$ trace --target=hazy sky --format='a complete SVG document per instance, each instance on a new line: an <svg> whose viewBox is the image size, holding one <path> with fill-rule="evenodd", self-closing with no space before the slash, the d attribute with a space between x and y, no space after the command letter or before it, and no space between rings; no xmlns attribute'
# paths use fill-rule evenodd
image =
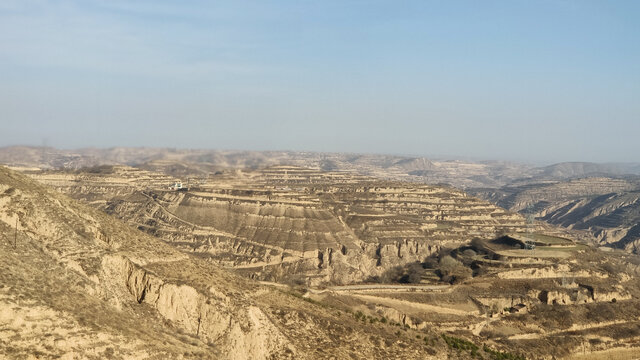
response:
<svg viewBox="0 0 640 360"><path fill-rule="evenodd" d="M0 0L0 145L47 143L62 148L128 146L273 150L298 150L435 155L537 161L640 161L640 1L533 0L475 1L327 1L124 1L102 0L61 1Z"/></svg>

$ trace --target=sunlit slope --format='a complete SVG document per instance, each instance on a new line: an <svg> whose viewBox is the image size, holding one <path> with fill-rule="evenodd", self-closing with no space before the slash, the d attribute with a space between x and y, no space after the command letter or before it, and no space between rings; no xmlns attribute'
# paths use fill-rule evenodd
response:
<svg viewBox="0 0 640 360"><path fill-rule="evenodd" d="M159 176L136 169L115 169L110 173L94 173L86 172L33 174L39 179L74 197L84 200L179 248L264 280L280 280L297 276L304 277L312 284L357 282L380 274L394 266L422 260L442 247L456 247L476 237L491 238L498 234L524 230L527 226L523 217L449 187L380 180L344 172L331 172L292 166L276 166L256 171L232 172L182 179L185 185L190 184L189 191L172 191L152 180ZM122 179L130 179L129 193L123 192Z"/></svg>
<svg viewBox="0 0 640 360"><path fill-rule="evenodd" d="M37 356L51 358L65 355L86 358L181 358L227 358L232 359L348 357L365 358L405 358L411 354L435 354L442 350L416 341L403 341L393 334L394 329L363 324L339 309L318 306L291 295L286 291L265 287L217 268L210 263L186 254L160 240L136 230L101 212L49 189L18 173L0 167L0 226L1 268L0 352L11 357ZM375 346L388 340L388 346Z"/></svg>

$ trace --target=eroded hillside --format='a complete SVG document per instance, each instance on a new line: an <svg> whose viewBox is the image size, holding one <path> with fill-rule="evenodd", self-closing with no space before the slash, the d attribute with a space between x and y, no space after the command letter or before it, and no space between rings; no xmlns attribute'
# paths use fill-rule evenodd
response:
<svg viewBox="0 0 640 360"><path fill-rule="evenodd" d="M96 357L299 358L434 358L537 359L570 358L578 353L584 359L617 358L630 360L640 344L640 258L620 252L604 252L565 236L556 230L526 223L522 217L450 188L377 180L345 173L284 166L254 171L234 171L184 179L129 167L107 167L85 171L34 172L30 175L57 188L57 193L13 171L0 171L0 213L5 264L1 274L10 291L5 291L2 347L16 356L36 353L48 358L73 353ZM259 283L220 269L220 264L251 277L280 283ZM131 329L141 324L147 332L129 342ZM167 186L181 180L190 190L169 190ZM87 201L92 207L70 200L62 192ZM127 226L100 210L117 215L134 226ZM17 220L17 248L11 242ZM86 303L82 311L73 311Z"/></svg>
<svg viewBox="0 0 640 360"><path fill-rule="evenodd" d="M377 180L344 172L329 172L289 166L279 166L256 171L220 172L216 175L183 179L187 192L166 189L176 179L153 172L132 168L118 167L102 172L54 172L36 173L31 176L78 199L82 199L179 248L237 270L257 279L279 281L300 279L311 284L356 282L380 275L393 266L419 261L445 247L457 247L476 237L489 239L503 233L521 231L528 228L524 218L449 187Z"/></svg>
<svg viewBox="0 0 640 360"><path fill-rule="evenodd" d="M640 253L640 180L636 177L617 178L593 177L562 181L552 181L541 183L533 183L521 186L504 187L498 190L488 189L475 189L474 193L510 210L532 214L541 220L571 229L587 231L594 236L601 245L624 249L629 252Z"/></svg>
<svg viewBox="0 0 640 360"><path fill-rule="evenodd" d="M220 269L208 262L178 250L162 241L138 231L107 215L51 190L20 174L0 167L0 330L0 353L11 358L34 356L41 358L204 358L249 359L285 358L402 358L431 355L445 358L448 351L442 342L429 344L394 334L394 327L375 327L364 324L340 309L310 303L285 290L264 286Z"/></svg>
<svg viewBox="0 0 640 360"><path fill-rule="evenodd" d="M424 263L423 282L413 285L380 285L376 284L345 286L310 291L311 299L332 304L347 304L361 312L364 317L387 322L418 331L435 328L445 332L451 346L469 354L483 347L503 349L535 359L579 358L584 359L634 359L640 349L640 283L637 279L640 274L640 257L619 252L606 253L568 239L536 234L512 234L489 241L476 240L449 253L441 253ZM455 278L453 285L436 279ZM410 267L404 271L415 272L416 268Z"/></svg>

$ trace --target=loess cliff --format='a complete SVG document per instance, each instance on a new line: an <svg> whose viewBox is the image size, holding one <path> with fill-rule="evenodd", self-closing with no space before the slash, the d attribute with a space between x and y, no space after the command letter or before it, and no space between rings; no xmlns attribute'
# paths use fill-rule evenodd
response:
<svg viewBox="0 0 640 360"><path fill-rule="evenodd" d="M277 281L302 279L312 284L330 283L341 284L356 282L380 275L392 267L422 260L444 247L457 247L475 237L492 238L499 234L525 230L527 225L523 217L449 187L377 180L344 172L328 172L291 166L279 166L256 171L222 172L216 175L183 179L189 191L173 191L166 188L174 179L166 175L138 169L118 167L104 173L74 172L49 172L32 174L35 178L71 196L85 201L179 248L261 280Z"/></svg>
<svg viewBox="0 0 640 360"><path fill-rule="evenodd" d="M140 359L189 358L241 359L304 358L405 358L414 354L439 354L443 349L394 336L392 328L368 327L339 309L325 307L306 301L290 291L263 285L228 272L197 256L187 254L112 217L50 189L19 173L0 167L0 353L10 358L136 358Z"/></svg>

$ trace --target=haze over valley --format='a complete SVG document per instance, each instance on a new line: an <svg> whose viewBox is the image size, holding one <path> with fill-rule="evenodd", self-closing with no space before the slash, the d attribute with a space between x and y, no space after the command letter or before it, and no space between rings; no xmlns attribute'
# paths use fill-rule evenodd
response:
<svg viewBox="0 0 640 360"><path fill-rule="evenodd" d="M52 1L0 0L0 359L221 359L226 360L331 359L640 360L640 157L640 2L585 0L504 1L263 1L70 0Z"/></svg>
<svg viewBox="0 0 640 360"><path fill-rule="evenodd" d="M4 168L5 247L19 268L27 265L33 251L41 251L42 260L74 274L87 284L75 290L116 309L117 316L140 317L145 310L158 319L148 330L181 334L168 346L156 348L151 340L125 346L110 340L97 346L87 321L108 334L121 332L128 325L104 323L99 314L72 320L79 315L50 299L38 311L12 296L5 300L17 310L5 316L26 319L26 311L71 316L66 327L77 329L64 345L43 345L28 338L39 334L9 325L10 334L28 339L5 349L16 357L35 352L46 357L64 354L86 354L90 347L96 354L120 356L165 356L178 353L189 356L228 358L362 356L410 358L415 353L434 358L569 356L579 349L595 357L631 355L640 335L636 313L637 275L640 271L637 192L640 181L635 164L602 164L568 163L541 167L505 162L448 161L385 155L325 153L229 151L132 148L62 150L32 147L0 148L0 158L11 170ZM238 285L262 295L243 295L243 304L213 311L207 307L218 292L209 284L225 281L225 292ZM367 350L334 341L331 349L302 350L342 331L352 339L370 336ZM315 335L306 335L298 327L313 326ZM352 322L367 324L355 332ZM342 324L339 330L322 322ZM59 287L65 279L50 279ZM189 303L171 301L176 295ZM11 226L17 231L11 243Z"/></svg>

